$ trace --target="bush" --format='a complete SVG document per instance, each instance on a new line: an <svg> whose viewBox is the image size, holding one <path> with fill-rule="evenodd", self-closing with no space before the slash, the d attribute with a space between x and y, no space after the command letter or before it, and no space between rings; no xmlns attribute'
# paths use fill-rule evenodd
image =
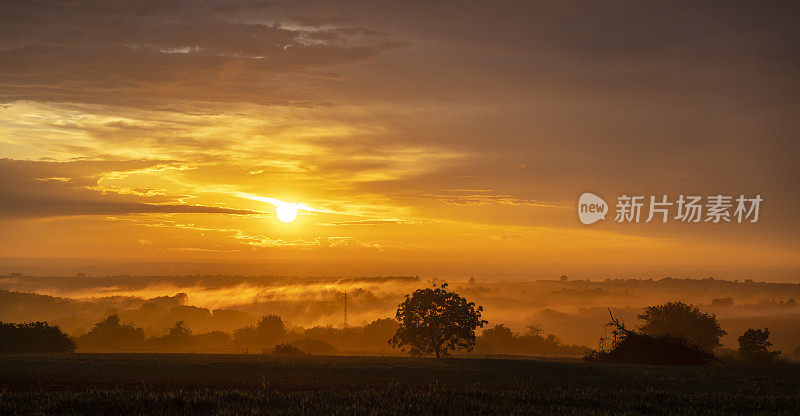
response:
<svg viewBox="0 0 800 416"><path fill-rule="evenodd" d="M308 353L316 355L330 355L336 353L337 349L328 343L324 341L313 339L305 338L300 340L294 341L289 344L300 349Z"/></svg>
<svg viewBox="0 0 800 416"><path fill-rule="evenodd" d="M281 344L275 346L271 353L273 355L280 355L293 356L308 355L300 349L292 345L288 344Z"/></svg>
<svg viewBox="0 0 800 416"><path fill-rule="evenodd" d="M550 334L546 337L541 336L542 332L541 325L531 325L526 333L521 335L514 332L503 324L498 324L491 328L486 330L477 338L476 347L476 351L480 353L501 353L524 354L584 354L588 348L574 345L570 346L562 344L555 335Z"/></svg>
<svg viewBox="0 0 800 416"><path fill-rule="evenodd" d="M704 350L701 346L688 343L683 339L667 336L652 336L639 333L629 330L612 315L611 320L607 325L612 328L612 344L609 350L602 348L591 351L584 357L585 361L664 365L707 365L715 361L719 361L714 355Z"/></svg>

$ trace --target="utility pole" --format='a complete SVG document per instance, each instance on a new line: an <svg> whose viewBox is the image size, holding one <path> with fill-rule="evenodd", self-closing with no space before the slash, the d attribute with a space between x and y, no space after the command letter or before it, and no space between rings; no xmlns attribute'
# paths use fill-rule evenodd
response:
<svg viewBox="0 0 800 416"><path fill-rule="evenodd" d="M345 289L344 294L344 328L347 328L347 293Z"/></svg>

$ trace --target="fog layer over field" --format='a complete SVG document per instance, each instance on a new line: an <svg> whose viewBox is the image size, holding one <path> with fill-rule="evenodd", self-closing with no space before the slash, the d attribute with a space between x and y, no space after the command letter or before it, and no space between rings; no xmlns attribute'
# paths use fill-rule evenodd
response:
<svg viewBox="0 0 800 416"><path fill-rule="evenodd" d="M59 277L4 276L0 281L0 321L13 322L44 320L57 324L73 336L86 333L95 323L112 314L143 328L148 336L164 335L173 323L183 320L194 333L214 331L231 332L246 325L253 325L265 314L278 314L289 330L319 326L342 327L344 318L344 293L347 292L348 321L351 326L366 324L380 318L393 318L395 310L406 293L441 282L413 277L367 277L361 278L264 276L252 277L218 275L170 277L159 276ZM583 281L564 279L524 282L469 280L448 280L451 289L484 307L484 316L489 322L488 328L501 323L520 333L529 325L540 324L545 332L555 334L563 343L596 346L600 336L604 335L609 308L631 326L638 325L636 315L645 306L678 300L697 305L705 312L715 313L728 334L722 341L725 347L736 348L736 338L749 327L770 328L775 346L789 355L800 343L800 285L742 281L680 279Z"/></svg>

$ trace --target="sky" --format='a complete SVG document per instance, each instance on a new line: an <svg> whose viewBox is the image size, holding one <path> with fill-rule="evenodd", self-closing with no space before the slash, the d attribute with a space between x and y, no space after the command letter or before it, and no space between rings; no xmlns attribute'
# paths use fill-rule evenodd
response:
<svg viewBox="0 0 800 416"><path fill-rule="evenodd" d="M798 120L799 94L796 5L791 2L375 1L84 1L1 1L0 30L0 274L230 273L261 274L476 276L498 279L645 277L682 276L800 282ZM620 195L668 195L762 196L757 223L614 222L614 204ZM599 195L612 206L605 220L588 226L578 221L577 200L584 191Z"/></svg>

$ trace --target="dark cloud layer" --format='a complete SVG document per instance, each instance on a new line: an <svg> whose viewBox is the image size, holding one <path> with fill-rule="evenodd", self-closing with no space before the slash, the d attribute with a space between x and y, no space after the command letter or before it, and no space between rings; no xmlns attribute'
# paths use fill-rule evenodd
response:
<svg viewBox="0 0 800 416"><path fill-rule="evenodd" d="M237 10L246 15L248 11L263 9L267 4L240 3L237 7L223 2L194 3L122 2L118 8L105 2L4 2L0 26L0 99L11 101L18 99L143 105L161 100L176 100L272 103L287 101L287 76L325 77L314 73L326 67L356 63L400 45L379 32L351 26L299 28L282 26L279 22L242 23L242 18L231 14ZM298 101L297 91L290 101Z"/></svg>
<svg viewBox="0 0 800 416"><path fill-rule="evenodd" d="M0 220L14 218L34 218L79 215L114 215L148 213L211 213L244 215L261 214L256 211L209 206L169 203L175 199L168 196L144 197L140 195L121 195L104 193L96 189L98 173L154 166L158 164L151 161L101 162L68 162L64 163L16 161L0 158ZM73 177L58 176L65 174L73 175ZM75 175L81 172L86 176Z"/></svg>
<svg viewBox="0 0 800 416"><path fill-rule="evenodd" d="M796 21L798 8L795 2L593 2L459 1L407 2L351 0L342 2L304 1L103 2L97 1L61 1L4 2L0 28L0 99L24 99L129 104L176 100L256 102L264 104L331 101L348 97L396 99L517 100L534 95L550 100L550 94L595 95L594 99L623 102L661 94L660 100L681 97L731 98L735 103L745 97L774 107L787 102L786 88L796 94L798 61L793 42L800 34ZM369 72L356 77L340 69L375 58L406 44L414 46L407 54L374 69L382 75L373 79Z"/></svg>

